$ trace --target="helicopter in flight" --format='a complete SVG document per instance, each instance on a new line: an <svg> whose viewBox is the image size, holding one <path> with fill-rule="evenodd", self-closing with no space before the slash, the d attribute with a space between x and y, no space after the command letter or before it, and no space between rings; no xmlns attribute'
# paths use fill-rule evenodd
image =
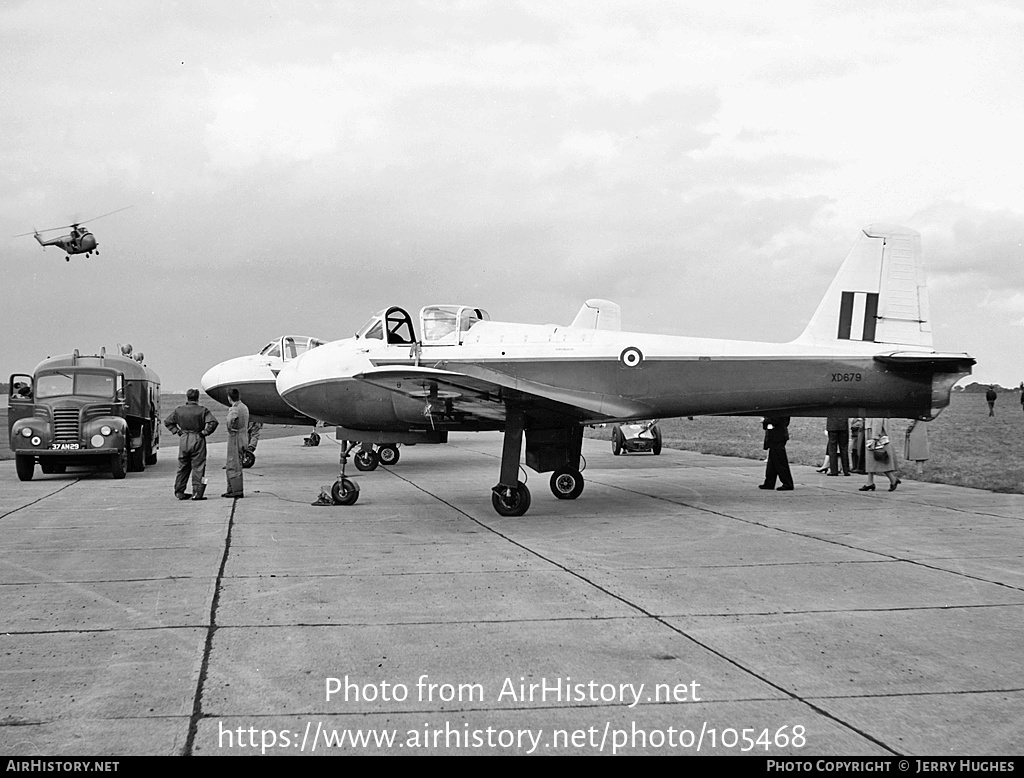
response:
<svg viewBox="0 0 1024 778"><path fill-rule="evenodd" d="M92 233L81 222L68 225L25 233L14 237L33 235L41 247L56 246L66 252L66 261L70 261L70 256L76 254L85 254L88 258L94 253L98 254L98 243ZM45 240L41 237L41 233L49 232L64 229L71 229L70 234ZM89 220L93 221L126 210L133 206L128 206Z"/></svg>

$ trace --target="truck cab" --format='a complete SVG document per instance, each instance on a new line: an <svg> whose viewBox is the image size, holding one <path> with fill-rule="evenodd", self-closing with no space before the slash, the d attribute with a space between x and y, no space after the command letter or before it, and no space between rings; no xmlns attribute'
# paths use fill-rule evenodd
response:
<svg viewBox="0 0 1024 778"><path fill-rule="evenodd" d="M71 354L49 358L37 365L32 375L16 374L11 376L8 400L9 441L15 456L19 480L31 481L37 461L44 474L64 473L68 466L97 465L108 467L113 478L123 478L127 472L144 470L145 466L156 463L160 432L159 377L136 357L107 355L104 350L93 356L83 356L77 350Z"/></svg>

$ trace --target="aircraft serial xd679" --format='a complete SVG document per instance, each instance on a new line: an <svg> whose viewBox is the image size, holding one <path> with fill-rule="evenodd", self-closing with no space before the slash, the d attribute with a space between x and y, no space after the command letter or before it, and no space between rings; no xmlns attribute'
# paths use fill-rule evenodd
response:
<svg viewBox="0 0 1024 778"><path fill-rule="evenodd" d="M576 499L585 485L580 471L583 427L598 423L702 415L898 417L931 420L948 402L953 384L970 373L975 360L966 354L934 352L919 233L899 227L872 225L864 228L802 334L790 343L747 342L625 332L613 329L499 323L476 315L473 309L435 311L454 318L448 334L416 340L410 316L394 306L355 339L328 344L286 364L277 377L277 390L289 405L310 416L354 430L442 433L453 430L505 430L499 481L492 489L492 505L501 516L521 516L528 510L532 495L518 476L524 435L527 467L552 474L549 486L558 499ZM351 504L351 485L342 475L333 492Z"/></svg>

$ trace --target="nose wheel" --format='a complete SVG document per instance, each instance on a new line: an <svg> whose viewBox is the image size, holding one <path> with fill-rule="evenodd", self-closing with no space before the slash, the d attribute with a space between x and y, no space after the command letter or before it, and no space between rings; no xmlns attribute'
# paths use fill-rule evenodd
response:
<svg viewBox="0 0 1024 778"><path fill-rule="evenodd" d="M359 487L355 482L347 478L343 477L334 483L331 489L331 495L332 499L336 505L352 505L358 500L359 492Z"/></svg>
<svg viewBox="0 0 1024 778"><path fill-rule="evenodd" d="M360 444L354 441L344 441L341 446L340 453L340 471L338 480L331 487L331 497L334 504L347 506L352 505L359 499L359 486L345 475L345 469L348 458L355 447Z"/></svg>

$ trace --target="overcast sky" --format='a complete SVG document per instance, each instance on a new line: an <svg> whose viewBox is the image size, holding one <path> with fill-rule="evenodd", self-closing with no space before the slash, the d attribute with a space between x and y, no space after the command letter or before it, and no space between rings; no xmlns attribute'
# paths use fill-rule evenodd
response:
<svg viewBox="0 0 1024 778"><path fill-rule="evenodd" d="M0 6L0 238L6 318L0 337L0 374L29 370L46 355L132 342L172 391L194 385L209 366L290 332L332 339L348 336L378 308L448 302L485 307L496 320L568 323L587 297L606 297L622 305L624 329L695 336L786 341L798 336L861 227L874 221L906 225L922 232L937 348L976 356L975 380L1017 386L1024 371L1024 5L993 0L898 2L440 2L85 2L5 0ZM99 256L71 258L18 233L85 220L127 206L132 208L88 224L101 244Z"/></svg>

